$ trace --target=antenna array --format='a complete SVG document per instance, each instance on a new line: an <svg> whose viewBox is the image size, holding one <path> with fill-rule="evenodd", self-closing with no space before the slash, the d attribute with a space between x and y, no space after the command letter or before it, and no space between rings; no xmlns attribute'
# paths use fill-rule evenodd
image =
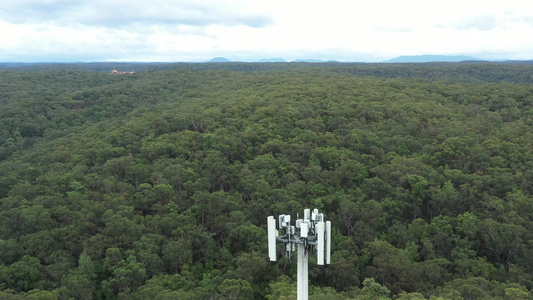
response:
<svg viewBox="0 0 533 300"><path fill-rule="evenodd" d="M271 261L277 261L276 243L283 243L285 246L285 254L291 259L295 249L295 245L298 245L298 300L308 300L308 255L312 247L315 247L317 255L317 265L330 264L331 242L331 221L324 221L324 214L318 213L318 209L311 210L305 208L303 219L296 219L295 226L291 224L291 215L279 215L278 221L279 231L276 228L276 219L272 216L267 216L269 256Z"/></svg>

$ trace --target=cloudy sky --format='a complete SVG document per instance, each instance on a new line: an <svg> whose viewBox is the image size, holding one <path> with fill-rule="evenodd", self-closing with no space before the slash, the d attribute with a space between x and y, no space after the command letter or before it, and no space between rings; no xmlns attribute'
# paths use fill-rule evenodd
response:
<svg viewBox="0 0 533 300"><path fill-rule="evenodd" d="M252 61L264 58L282 58L288 61L298 59L316 59L346 61L381 61L403 55L439 54L444 55L467 55L485 59L533 59L533 10L528 0L453 0L441 1L419 0L159 0L0 0L0 62L27 61L63 62L82 61L203 61L222 56L234 61Z"/></svg>

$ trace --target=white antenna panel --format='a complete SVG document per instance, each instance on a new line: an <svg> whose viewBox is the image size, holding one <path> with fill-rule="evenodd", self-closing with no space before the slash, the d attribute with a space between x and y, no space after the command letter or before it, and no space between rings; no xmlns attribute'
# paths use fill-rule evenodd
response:
<svg viewBox="0 0 533 300"><path fill-rule="evenodd" d="M317 264L320 265L324 265L324 250L325 230L325 226L324 222L318 222L316 225L317 239L316 243L317 255Z"/></svg>
<svg viewBox="0 0 533 300"><path fill-rule="evenodd" d="M308 224L306 223L302 223L301 226L300 231L301 229L300 233L300 237L303 238L307 238L308 236Z"/></svg>
<svg viewBox="0 0 533 300"><path fill-rule="evenodd" d="M269 254L270 261L276 261L277 257L276 252L276 239L277 231L275 227L275 220L273 216L268 216L270 217L267 217L268 240Z"/></svg>
<svg viewBox="0 0 533 300"><path fill-rule="evenodd" d="M319 213L318 216L317 221L319 222L323 222L324 221L324 217L322 213Z"/></svg>
<svg viewBox="0 0 533 300"><path fill-rule="evenodd" d="M287 244L286 245L286 251L290 253L290 252L294 252L295 250L295 245L293 243L289 243Z"/></svg>
<svg viewBox="0 0 533 300"><path fill-rule="evenodd" d="M326 264L330 264L331 254L331 223L330 221L326 221L326 260Z"/></svg>
<svg viewBox="0 0 533 300"><path fill-rule="evenodd" d="M290 215L280 215L279 218L279 227L282 228L288 227L290 226L290 222L291 218Z"/></svg>
<svg viewBox="0 0 533 300"><path fill-rule="evenodd" d="M304 220L310 220L310 209L304 209Z"/></svg>

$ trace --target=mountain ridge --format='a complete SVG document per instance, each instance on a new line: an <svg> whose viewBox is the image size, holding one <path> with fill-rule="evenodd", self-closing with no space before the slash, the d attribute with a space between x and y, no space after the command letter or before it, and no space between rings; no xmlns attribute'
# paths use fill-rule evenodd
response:
<svg viewBox="0 0 533 300"><path fill-rule="evenodd" d="M458 55L413 55L411 56L405 55L383 61L385 63L417 63L424 62L450 62L473 61L482 61L484 60L474 57L470 56Z"/></svg>

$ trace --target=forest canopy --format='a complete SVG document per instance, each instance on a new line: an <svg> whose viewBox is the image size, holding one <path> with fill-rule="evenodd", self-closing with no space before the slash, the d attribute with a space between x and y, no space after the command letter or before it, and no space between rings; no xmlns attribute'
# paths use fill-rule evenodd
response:
<svg viewBox="0 0 533 300"><path fill-rule="evenodd" d="M277 262L268 261L266 216L302 213L304 208L318 208L333 225L331 266L317 266L310 257L310 299L532 299L533 280L533 70L530 65L478 64L379 64L232 63L214 64L122 65L138 72L126 75L110 75L111 65L50 65L0 69L0 299L295 299L297 265L281 255Z"/></svg>

